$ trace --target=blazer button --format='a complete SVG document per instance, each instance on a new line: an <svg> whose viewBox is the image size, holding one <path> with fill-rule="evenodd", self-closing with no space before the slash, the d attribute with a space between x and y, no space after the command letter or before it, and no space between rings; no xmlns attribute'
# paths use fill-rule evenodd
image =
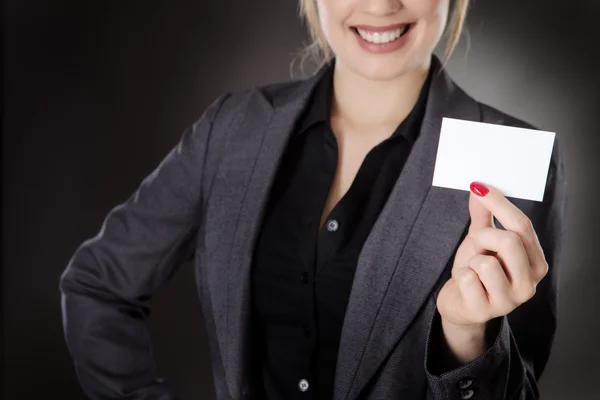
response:
<svg viewBox="0 0 600 400"><path fill-rule="evenodd" d="M458 383L458 387L461 389L465 389L469 387L473 384L474 380L473 378L465 378Z"/></svg>
<svg viewBox="0 0 600 400"><path fill-rule="evenodd" d="M461 399L463 400L467 400L472 398L474 394L474 392L472 389L468 389L461 392Z"/></svg>

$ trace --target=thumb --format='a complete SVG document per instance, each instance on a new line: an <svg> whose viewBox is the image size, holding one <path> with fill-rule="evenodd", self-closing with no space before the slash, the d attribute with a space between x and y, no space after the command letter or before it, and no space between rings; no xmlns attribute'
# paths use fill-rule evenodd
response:
<svg viewBox="0 0 600 400"><path fill-rule="evenodd" d="M493 216L490 210L486 208L483 202L479 200L477 195L474 194L474 190L481 190L481 183L472 183L471 186L471 191L469 199L469 211L471 219L469 230L470 233L483 228L490 227L494 227ZM483 187L485 191L485 186L483 186Z"/></svg>

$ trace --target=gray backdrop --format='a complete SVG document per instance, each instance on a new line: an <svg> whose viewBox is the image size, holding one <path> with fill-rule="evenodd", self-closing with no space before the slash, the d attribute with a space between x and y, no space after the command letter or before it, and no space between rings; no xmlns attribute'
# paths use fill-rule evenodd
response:
<svg viewBox="0 0 600 400"><path fill-rule="evenodd" d="M297 17L296 0L242 0L228 1L174 0L159 2L124 0L93 2L74 0L10 0L5 2L3 176L4 180L2 310L3 360L2 393L6 399L38 399L56 395L64 399L82 398L62 336L58 278L76 247L85 239L95 234L108 210L128 196L211 101L220 93L288 79L290 62L306 35ZM567 239L563 265L559 328L553 353L541 383L544 400L600 398L600 356L597 306L600 293L595 287L600 278L598 259L600 212L596 205L600 194L599 163L600 84L597 33L600 2L593 0L550 2L546 0L476 0L470 11L467 33L448 67L458 82L476 98L559 135L566 152L570 200ZM154 313L148 322L160 371L186 399L212 399L211 371L190 265L186 265L154 302Z"/></svg>

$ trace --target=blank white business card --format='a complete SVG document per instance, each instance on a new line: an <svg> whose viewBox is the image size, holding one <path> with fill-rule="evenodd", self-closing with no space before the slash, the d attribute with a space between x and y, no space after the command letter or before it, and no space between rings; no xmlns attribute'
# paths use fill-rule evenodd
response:
<svg viewBox="0 0 600 400"><path fill-rule="evenodd" d="M556 133L551 132L448 118L443 118L433 178L433 186L469 191L470 182L476 181L491 185L508 197L538 201L542 202Z"/></svg>

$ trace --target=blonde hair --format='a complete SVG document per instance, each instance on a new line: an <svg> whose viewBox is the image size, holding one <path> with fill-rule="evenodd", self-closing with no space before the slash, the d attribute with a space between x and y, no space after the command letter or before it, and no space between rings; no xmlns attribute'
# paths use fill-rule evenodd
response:
<svg viewBox="0 0 600 400"><path fill-rule="evenodd" d="M311 41L301 52L301 64L305 64L304 63L308 57L320 67L327 63L332 59L333 55L332 51L321 28L317 9L316 0L299 0L299 11L302 18L307 26ZM455 0L451 14L450 21L446 32L447 38L447 45L445 51L445 58L447 61L455 49L461 35L466 17L469 0Z"/></svg>

